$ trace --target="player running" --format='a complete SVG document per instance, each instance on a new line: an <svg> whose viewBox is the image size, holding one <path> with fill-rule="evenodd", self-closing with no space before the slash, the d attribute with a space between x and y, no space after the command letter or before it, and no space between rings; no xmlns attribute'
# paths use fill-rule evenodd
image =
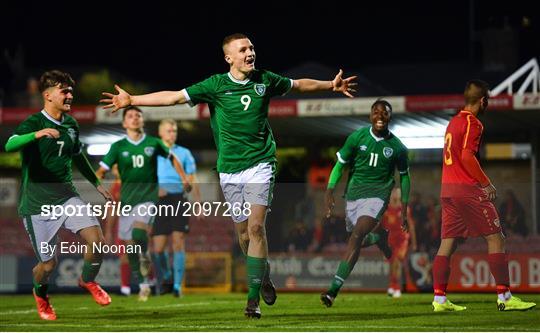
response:
<svg viewBox="0 0 540 333"><path fill-rule="evenodd" d="M89 291L98 304L105 306L111 303L111 299L95 280L102 264L102 254L95 251L94 244L103 244L104 240L100 224L94 216L89 216L86 209L80 209L81 215L69 216L65 215L55 218L42 209L47 206L54 205L65 207L72 206L77 210L87 205L81 199L72 181L72 162L76 165L81 173L106 200L112 200L111 194L101 185L82 149L82 145L79 139L79 127L77 121L67 114L72 108L74 81L69 74L56 70L44 72L40 79L39 87L44 103L44 109L30 116L19 125L4 147L7 152L20 151L22 159L22 177L18 210L21 215L35 253L39 262L33 269L33 293L40 318L44 320L56 320L57 316L49 300L48 293L48 279L57 265L57 251L53 250L56 246L58 230L63 227L82 237L86 244L82 274L79 280L79 286Z"/></svg>
<svg viewBox="0 0 540 333"><path fill-rule="evenodd" d="M234 34L224 38L222 45L225 60L229 65L229 72L224 74L216 74L205 80L180 91L163 91L145 95L132 96L117 86L118 95L104 93L108 98L101 100L114 110L131 105L163 105L208 103L211 116L211 124L218 153L217 170L220 174L220 182L226 201L233 207L240 207L232 212L241 249L247 257L248 299L245 315L251 318L260 318L259 293L268 305L274 304L276 297L275 289L269 275L268 250L265 224L266 214L271 202L275 176L276 146L268 121L268 108L271 98L283 95L292 90L298 92L333 91L352 97L355 76L343 79L341 69L332 81L321 81L309 79L292 80L278 75L266 70L255 70L256 57L253 45L246 35Z"/></svg>
<svg viewBox="0 0 540 333"><path fill-rule="evenodd" d="M504 236L501 231L499 216L492 202L496 197L496 189L483 171L477 158L483 127L477 116L488 108L489 88L486 82L479 80L472 80L466 83L464 94L465 106L449 123L446 130L443 158L441 196L442 218L441 243L433 264L434 298L432 304L435 312L454 311L463 311L466 307L453 304L445 297L450 271L450 258L456 249L459 241L471 237L483 236L488 246L488 260L491 273L496 281L497 303L499 311L526 310L535 307L535 303L522 301L511 294L509 287L509 276L508 261L505 249Z"/></svg>
<svg viewBox="0 0 540 333"><path fill-rule="evenodd" d="M390 265L390 278L387 294L393 298L397 298L401 297L401 289L402 265L407 257L409 246L411 247L412 251L416 251L417 244L416 239L415 222L410 215L410 211L408 211L408 233L402 229L402 215L401 192L400 188L394 188L392 191L389 204L383 216L382 223L382 227L389 232L388 241L389 245L392 250L392 256L388 258Z"/></svg>
<svg viewBox="0 0 540 333"><path fill-rule="evenodd" d="M407 231L407 208L410 186L407 149L396 136L389 131L388 126L392 118L392 108L389 102L382 100L378 100L372 104L370 118L372 126L362 128L351 134L347 139L344 145L337 154L338 159L331 173L325 198L328 216L334 208L334 190L342 175L345 165L349 166L349 176L345 195L346 201L346 216L347 230L350 234L346 252L341 261L329 289L320 296L321 302L328 307L332 306L340 289L357 262L363 242L368 241L365 237L379 225L379 220L386 209L391 192L394 185L394 174L396 167L400 174L400 179L402 211L402 228Z"/></svg>
<svg viewBox="0 0 540 333"><path fill-rule="evenodd" d="M149 225L152 221L151 208L158 200L158 155L172 159L175 169L183 181L183 187L189 191L191 187L181 165L160 139L152 136L147 136L144 132L144 122L142 112L139 108L132 106L123 110L123 125L128 136L112 144L109 151L100 163L100 167L97 172L98 178L103 178L106 172L110 170L117 163L122 185L120 197L122 206L130 205L132 208L128 215L119 216L118 238L129 245L140 245L141 252L128 252L128 258L133 276L138 278L139 284L139 301L147 301L151 293L148 277L151 263L148 247L148 237ZM173 212L160 212L164 214Z"/></svg>

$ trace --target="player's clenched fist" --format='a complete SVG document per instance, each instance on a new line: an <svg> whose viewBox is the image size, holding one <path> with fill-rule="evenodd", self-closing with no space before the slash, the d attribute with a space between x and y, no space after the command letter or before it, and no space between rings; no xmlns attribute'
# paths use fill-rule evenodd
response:
<svg viewBox="0 0 540 333"><path fill-rule="evenodd" d="M55 138L55 139L59 138L60 134L58 130L51 128L45 128L41 130L40 130L35 133L35 138L38 139L45 137L50 138Z"/></svg>

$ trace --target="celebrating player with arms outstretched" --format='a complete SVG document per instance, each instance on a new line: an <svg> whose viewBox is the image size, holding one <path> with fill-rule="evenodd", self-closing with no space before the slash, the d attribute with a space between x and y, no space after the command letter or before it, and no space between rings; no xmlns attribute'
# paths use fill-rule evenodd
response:
<svg viewBox="0 0 540 333"><path fill-rule="evenodd" d="M332 306L335 299L345 280L353 269L358 259L365 237L378 226L379 220L386 209L392 189L395 183L394 174L396 167L400 174L403 229L407 230L407 207L410 185L407 150L398 138L389 131L388 126L392 116L392 107L386 100L378 100L372 105L370 117L372 126L359 129L350 135L341 149L337 154L338 160L331 173L326 194L326 206L330 214L334 206L334 190L341 177L345 165L349 166L349 176L346 193L346 216L347 230L350 234L347 246L347 250L340 263L329 290L321 294L321 302L328 307ZM391 255L384 253L387 257Z"/></svg>
<svg viewBox="0 0 540 333"><path fill-rule="evenodd" d="M470 80L466 85L464 94L465 106L449 123L446 130L442 173L441 199L442 215L441 243L433 264L434 295L433 309L437 312L466 310L466 307L453 304L446 297L446 290L450 273L450 257L457 248L458 240L481 236L486 240L488 247L488 259L491 272L495 279L498 297L497 302L499 311L524 310L534 307L536 303L524 302L510 294L508 260L505 251L504 237L502 233L497 212L492 202L496 197L496 190L490 180L484 173L477 158L483 127L477 116L487 110L489 95L488 84L480 80Z"/></svg>
<svg viewBox="0 0 540 333"><path fill-rule="evenodd" d="M18 210L23 220L39 262L33 269L34 296L40 317L45 320L56 320L56 314L49 302L48 293L48 279L57 264L56 251L52 250L56 243L58 232L61 226L81 236L87 244L82 273L78 284L90 292L98 304L105 306L111 302L111 298L94 280L100 269L102 261L101 253L95 251L94 245L104 241L100 225L94 216L70 216L64 215L57 218L42 215L44 206L51 205L82 207L86 205L79 196L72 182L72 162L76 164L83 176L91 182L107 201L113 199L100 183L82 150L82 145L79 139L79 127L75 119L67 114L71 109L74 82L69 74L55 70L44 73L40 79L39 86L44 102L44 110L29 117L19 125L6 144L6 151L21 151L22 167L21 195Z"/></svg>
<svg viewBox="0 0 540 333"><path fill-rule="evenodd" d="M220 181L225 198L233 206L241 207L250 206L250 214L244 214L247 210L233 216L241 248L247 256L247 270L249 289L245 316L260 319L259 292L265 302L270 305L276 301L275 289L269 276L268 253L265 224L267 209L271 202L276 160L275 154L276 146L268 121L268 106L272 97L283 95L292 90L299 92L330 91L341 92L347 96L352 97L355 76L343 79L341 70L332 81L321 81L308 79L292 80L265 70L255 70L255 49L248 37L242 34L233 34L225 38L222 45L225 58L230 67L229 72L224 74L216 74L205 80L180 91L163 91L145 95L131 96L119 87L117 95L103 93L109 98L101 100L116 110L131 105L163 105L208 103L211 115L211 124L218 153L217 169L220 174Z"/></svg>

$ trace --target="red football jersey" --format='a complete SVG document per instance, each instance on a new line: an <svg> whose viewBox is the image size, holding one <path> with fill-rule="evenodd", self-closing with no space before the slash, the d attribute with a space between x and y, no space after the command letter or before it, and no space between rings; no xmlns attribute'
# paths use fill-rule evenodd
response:
<svg viewBox="0 0 540 333"><path fill-rule="evenodd" d="M405 232L401 229L402 223L402 218L401 216L402 212L401 205L397 206L393 206L389 205L386 210L383 216L382 223L382 227L389 231L389 236L388 241L391 247L392 248L399 247L402 242L408 241L409 237L409 233ZM408 218L409 223L413 223L412 219Z"/></svg>
<svg viewBox="0 0 540 333"><path fill-rule="evenodd" d="M468 173L463 164L462 157L462 151L469 150L477 155L481 140L483 130L483 126L477 117L468 111L462 110L455 116L450 121L446 129L443 154L442 182L441 193L441 197L464 196L475 196L482 195L479 182Z"/></svg>

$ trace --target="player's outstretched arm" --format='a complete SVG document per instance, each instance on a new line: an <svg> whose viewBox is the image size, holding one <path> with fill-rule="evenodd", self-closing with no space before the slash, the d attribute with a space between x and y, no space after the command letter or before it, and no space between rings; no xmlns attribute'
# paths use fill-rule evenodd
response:
<svg viewBox="0 0 540 333"><path fill-rule="evenodd" d="M46 128L39 131L29 133L21 135L14 135L8 139L7 144L6 142L5 148L6 152L11 152L18 151L27 145L36 140L40 139L44 137L51 138L59 138L59 134L58 130L51 128Z"/></svg>
<svg viewBox="0 0 540 333"><path fill-rule="evenodd" d="M115 84L115 89L117 90L117 94L106 92L101 93L107 98L100 99L100 103L105 103L104 109L112 109L112 113L120 109L131 105L136 106L163 106L186 103L187 101L184 95L181 91L163 91L141 95L131 95L119 86Z"/></svg>
<svg viewBox="0 0 540 333"><path fill-rule="evenodd" d="M353 98L352 93L357 91L353 88L358 84L353 80L356 80L356 76L346 78L342 78L343 74L343 70L340 70L336 76L332 81L324 81L309 79L299 79L293 81L293 91L305 93L303 92L331 91L340 92L348 97Z"/></svg>

